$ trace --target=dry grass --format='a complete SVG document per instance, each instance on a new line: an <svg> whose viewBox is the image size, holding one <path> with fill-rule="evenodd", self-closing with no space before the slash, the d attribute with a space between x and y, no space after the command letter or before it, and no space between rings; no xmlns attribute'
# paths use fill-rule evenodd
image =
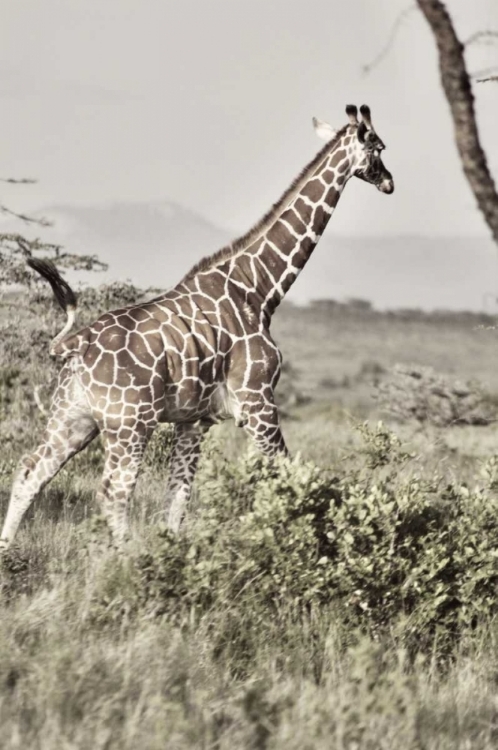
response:
<svg viewBox="0 0 498 750"><path fill-rule="evenodd" d="M4 606L0 626L0 715L3 749L77 748L83 750L190 748L270 748L276 750L375 748L414 750L465 747L480 750L496 748L498 706L496 629L492 625L463 643L454 662L444 670L429 656L408 664L405 653L387 642L380 644L358 634L345 633L330 611L313 614L314 620L268 628L245 674L239 672L236 661L217 652L213 634L223 627L224 611L213 612L199 621L176 623L143 615L131 618L125 604L132 572L128 563L106 547L104 540L69 515L54 526L41 510L20 536L18 555L28 559L28 569L44 570L44 576L26 594L19 593ZM132 549L147 545L151 519L160 502L156 487L152 495L143 486L136 501L148 505L146 526L136 517ZM124 603L120 609L102 598L112 577L116 599Z"/></svg>
<svg viewBox="0 0 498 750"><path fill-rule="evenodd" d="M496 366L496 347L498 332L495 321L491 317L468 314L425 314L415 312L402 314L382 313L368 310L313 308L300 308L284 304L275 317L272 330L284 353L284 358L289 360L300 373L305 392L314 395L330 396L330 392L321 388L320 384L332 378L339 383L346 377L354 386L353 399L364 392L358 379L366 363L388 369L399 363L412 363L416 365L433 367L435 371L459 380L479 380L486 390L498 394L498 370ZM343 395L349 402L349 394Z"/></svg>

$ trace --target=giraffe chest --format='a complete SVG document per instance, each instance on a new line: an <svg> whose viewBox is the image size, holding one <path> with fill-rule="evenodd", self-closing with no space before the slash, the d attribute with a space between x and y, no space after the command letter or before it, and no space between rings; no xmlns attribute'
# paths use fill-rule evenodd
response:
<svg viewBox="0 0 498 750"><path fill-rule="evenodd" d="M188 421L205 417L212 417L216 421L230 416L226 394L226 355L219 351L215 351L211 353L197 352L194 347L189 351L184 351L181 357L175 352L166 352L167 364L167 376L165 386L165 419L172 421Z"/></svg>
<svg viewBox="0 0 498 750"><path fill-rule="evenodd" d="M182 383L166 392L165 400L164 421L178 422L187 421L194 421L201 419L217 422L230 419L234 414L226 382L207 384L203 387L193 387L189 384Z"/></svg>

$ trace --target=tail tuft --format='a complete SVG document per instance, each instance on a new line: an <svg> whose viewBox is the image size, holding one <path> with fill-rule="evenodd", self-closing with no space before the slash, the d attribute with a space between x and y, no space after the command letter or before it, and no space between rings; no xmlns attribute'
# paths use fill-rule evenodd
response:
<svg viewBox="0 0 498 750"><path fill-rule="evenodd" d="M69 309L76 309L77 303L76 295L70 286L60 274L55 265L51 261L31 257L27 259L27 264L49 282L55 297L55 298L65 313Z"/></svg>
<svg viewBox="0 0 498 750"><path fill-rule="evenodd" d="M50 353L53 357L61 353L58 348L71 329L74 323L77 303L77 299L75 293L69 285L62 277L54 264L50 261L31 257L27 259L27 264L49 282L55 297L57 301L67 316L66 324L53 340L50 347Z"/></svg>

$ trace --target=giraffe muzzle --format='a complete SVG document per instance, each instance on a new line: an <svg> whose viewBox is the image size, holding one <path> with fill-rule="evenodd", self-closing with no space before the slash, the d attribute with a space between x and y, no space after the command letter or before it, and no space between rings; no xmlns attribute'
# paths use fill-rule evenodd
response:
<svg viewBox="0 0 498 750"><path fill-rule="evenodd" d="M392 178L387 178L383 180L377 185L377 186L379 190L380 191L386 194L392 194L394 191L394 182Z"/></svg>

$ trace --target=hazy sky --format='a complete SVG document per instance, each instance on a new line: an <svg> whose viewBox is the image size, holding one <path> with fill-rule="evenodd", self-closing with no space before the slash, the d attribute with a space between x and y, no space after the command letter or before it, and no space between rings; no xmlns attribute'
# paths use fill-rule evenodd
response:
<svg viewBox="0 0 498 750"><path fill-rule="evenodd" d="M3 0L0 30L0 91L2 98L0 125L0 175L37 177L41 183L34 188L3 187L2 201L20 209L57 204L90 204L126 200L174 200L198 211L216 223L236 230L248 227L271 204L320 146L310 126L314 114L339 127L345 123L345 103L370 103L376 128L388 146L384 161L394 174L397 191L389 198L357 180L347 188L333 221L335 233L356 235L391 234L488 234L459 167L448 109L440 87L434 42L426 22L416 11L405 20L390 55L367 77L361 70L383 48L397 13L408 5L404 0L129 0ZM498 176L498 85L491 83L475 86L481 136L494 174ZM462 39L481 28L498 28L498 0L448 0L448 5ZM479 70L498 62L497 45L472 47L467 55L470 70Z"/></svg>

